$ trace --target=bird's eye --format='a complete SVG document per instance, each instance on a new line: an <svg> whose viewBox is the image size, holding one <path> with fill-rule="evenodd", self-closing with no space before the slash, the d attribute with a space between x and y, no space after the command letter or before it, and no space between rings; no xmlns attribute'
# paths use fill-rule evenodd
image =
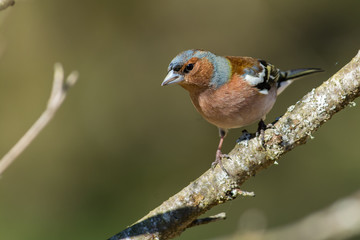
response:
<svg viewBox="0 0 360 240"><path fill-rule="evenodd" d="M184 72L187 73L191 71L193 69L194 65L195 64L188 64L185 68Z"/></svg>

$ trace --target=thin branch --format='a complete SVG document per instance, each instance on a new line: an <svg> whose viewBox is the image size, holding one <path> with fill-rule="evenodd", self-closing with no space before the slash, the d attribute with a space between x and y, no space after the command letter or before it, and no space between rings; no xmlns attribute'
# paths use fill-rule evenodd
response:
<svg viewBox="0 0 360 240"><path fill-rule="evenodd" d="M311 240L324 240L328 239L337 240L348 239L352 237L360 235L360 190L350 196L337 201L328 207L312 214L294 223L273 229L267 230L261 229L250 231L243 230L243 231L227 237L218 238L215 240L231 240L236 239L259 240L274 240L281 239L304 240L302 239ZM256 219L252 219L252 221L256 221Z"/></svg>
<svg viewBox="0 0 360 240"><path fill-rule="evenodd" d="M224 166L233 177L229 177L220 167L208 171L178 193L153 210L147 215L123 231L110 238L111 240L126 239L170 239L179 235L197 218L211 208L217 205L234 199L240 195L239 188L251 176L275 163L283 155L295 147L305 143L314 132L324 123L331 119L334 114L344 108L360 95L360 51L355 58L327 81L306 95L294 105L289 107L287 112L272 128L265 131L265 147L263 147L262 142L259 138L240 141L229 154L230 159L223 159Z"/></svg>
<svg viewBox="0 0 360 240"><path fill-rule="evenodd" d="M63 102L66 96L68 89L75 84L78 78L78 73L75 71L70 74L64 82L64 71L62 66L59 62L53 67L55 68L54 77L51 95L48 102L47 107L39 118L24 135L10 150L0 161L0 176L15 160L29 145L34 139L43 129L50 121Z"/></svg>
<svg viewBox="0 0 360 240"><path fill-rule="evenodd" d="M9 6L13 6L15 3L15 1L13 0L0 0L0 11L5 9L9 7Z"/></svg>
<svg viewBox="0 0 360 240"><path fill-rule="evenodd" d="M201 225L210 223L215 222L221 220L225 220L226 218L226 213L223 212L216 215L204 218L194 220L188 227L188 228Z"/></svg>

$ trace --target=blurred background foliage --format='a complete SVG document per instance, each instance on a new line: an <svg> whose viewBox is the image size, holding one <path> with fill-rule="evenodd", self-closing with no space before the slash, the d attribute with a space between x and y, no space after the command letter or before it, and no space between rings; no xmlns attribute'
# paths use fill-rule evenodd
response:
<svg viewBox="0 0 360 240"><path fill-rule="evenodd" d="M267 60L283 70L300 67L322 67L326 72L297 82L281 95L267 120L272 121L309 91L319 85L354 57L360 47L360 1L307 1L265 0L241 1L235 0L213 1L205 0L189 1L154 0L150 1L128 0L121 1L17 0L15 6L0 13L0 115L0 149L3 156L43 111L50 93L54 63L60 61L68 73L76 68L80 73L80 78L53 121L5 173L0 180L0 239L72 239L105 239L122 230L181 189L210 167L218 141L217 129L203 120L193 107L186 92L178 86L160 87L171 59L181 51L193 48L210 50L220 55L252 56ZM269 228L293 222L360 188L359 133L360 113L357 106L343 111L322 127L305 146L297 148L282 158L278 166L274 166L246 182L243 189L256 192L256 198L243 198L213 209L208 214L227 211L227 220L187 230L179 239L208 239L234 233L241 224L243 214L252 209L263 215ZM230 151L241 133L239 129L231 131L225 142L224 151ZM253 132L256 128L255 124L246 128Z"/></svg>

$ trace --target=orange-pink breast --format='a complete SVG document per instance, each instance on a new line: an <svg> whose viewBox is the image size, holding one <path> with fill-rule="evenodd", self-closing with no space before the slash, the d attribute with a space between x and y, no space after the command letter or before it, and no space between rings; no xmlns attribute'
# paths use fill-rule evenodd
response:
<svg viewBox="0 0 360 240"><path fill-rule="evenodd" d="M270 111L274 104L276 99L276 88L270 90L268 94L260 94L256 88L251 86L245 81L238 74L234 74L231 80L217 89L208 88L197 91L190 91L190 96L195 107L206 120L220 128L226 129L243 127L264 118L266 114Z"/></svg>

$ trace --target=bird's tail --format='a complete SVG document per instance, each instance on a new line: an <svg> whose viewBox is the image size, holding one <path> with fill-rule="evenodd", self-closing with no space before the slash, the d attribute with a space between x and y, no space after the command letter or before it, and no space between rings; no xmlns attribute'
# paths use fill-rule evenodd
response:
<svg viewBox="0 0 360 240"><path fill-rule="evenodd" d="M319 68L303 68L301 69L295 69L286 71L282 71L281 70L279 79L277 83L278 84L277 89L278 87L277 94L278 95L288 86L296 79L306 75L313 74L311 73L323 72L323 70Z"/></svg>

